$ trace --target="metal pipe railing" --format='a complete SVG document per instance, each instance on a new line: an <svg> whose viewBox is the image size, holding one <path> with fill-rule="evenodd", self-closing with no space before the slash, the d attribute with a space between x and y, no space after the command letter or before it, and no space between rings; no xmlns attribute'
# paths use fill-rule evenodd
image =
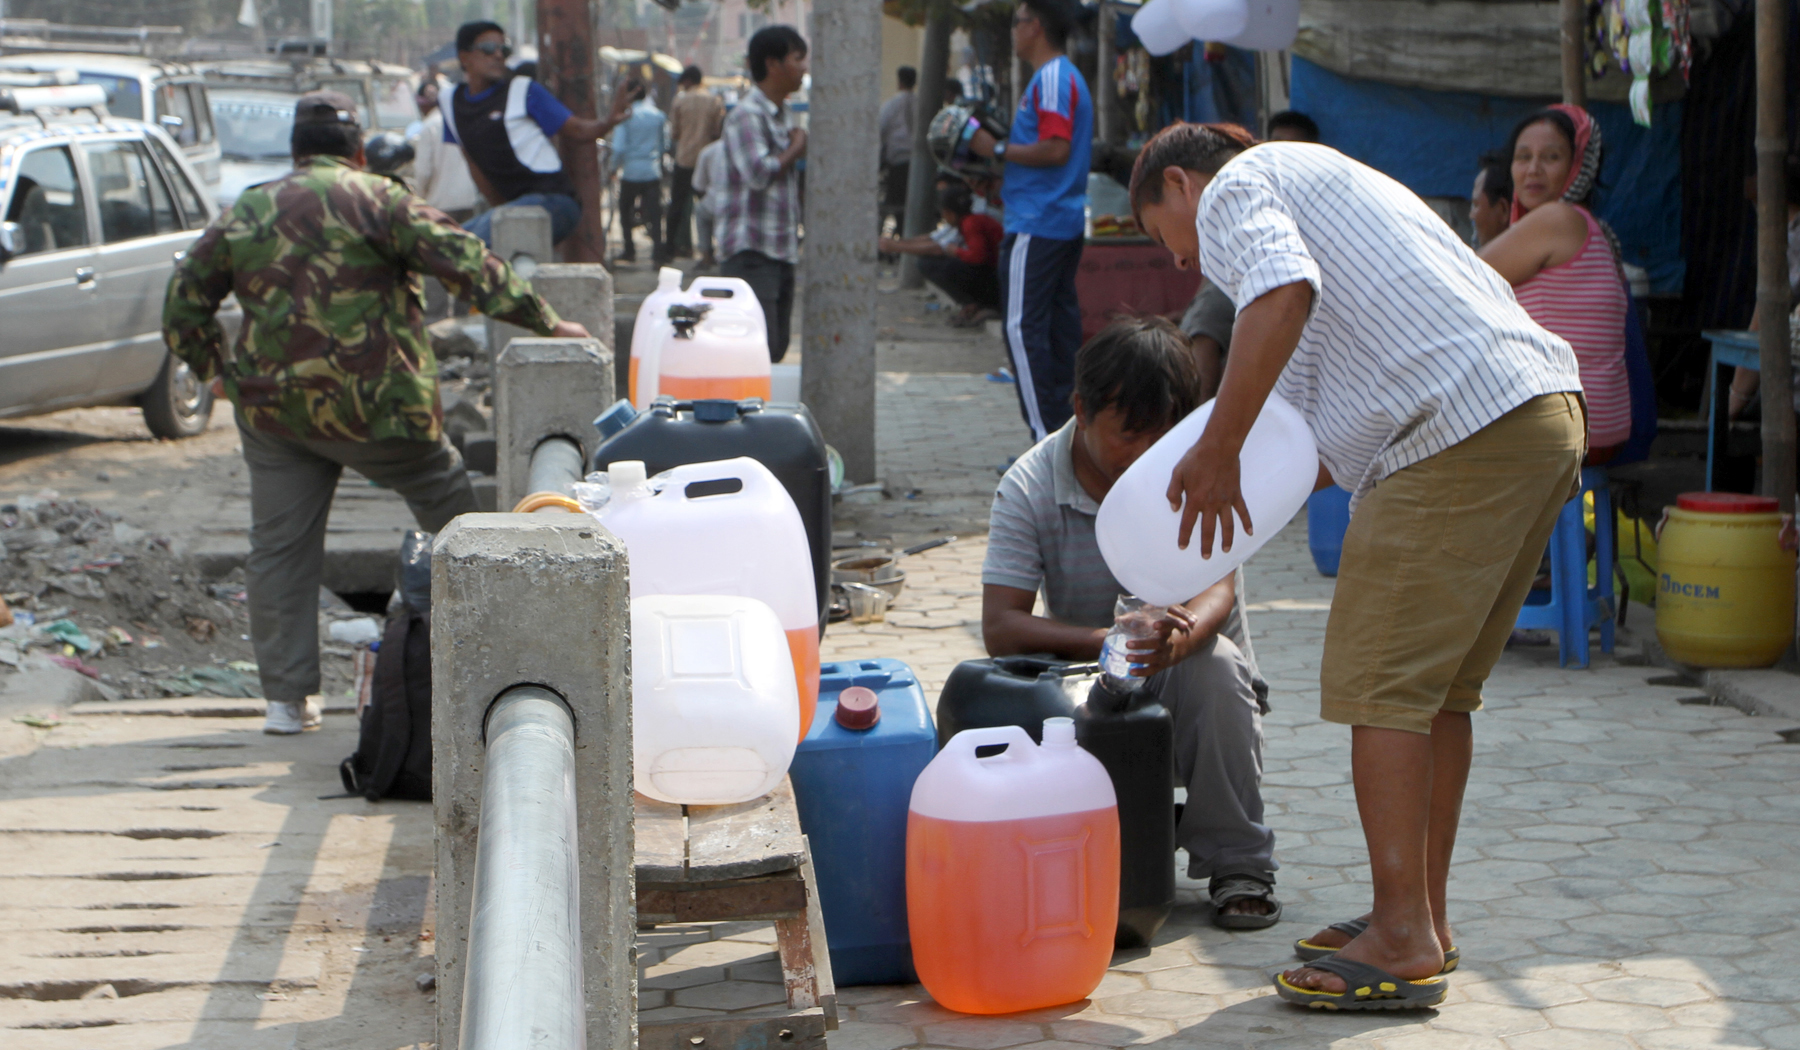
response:
<svg viewBox="0 0 1800 1050"><path fill-rule="evenodd" d="M567 485L581 480L584 475L585 459L579 443L564 437L550 437L539 443L532 451L529 463L527 493L550 492L567 495Z"/></svg>
<svg viewBox="0 0 1800 1050"><path fill-rule="evenodd" d="M486 751L460 1029L461 1050L586 1050L580 917L573 720L567 705L555 692L537 686L516 686L502 693L490 708L486 726Z"/></svg>

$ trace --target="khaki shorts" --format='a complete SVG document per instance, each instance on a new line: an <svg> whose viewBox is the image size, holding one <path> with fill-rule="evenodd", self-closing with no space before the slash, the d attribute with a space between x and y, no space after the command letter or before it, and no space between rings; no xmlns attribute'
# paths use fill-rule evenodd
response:
<svg viewBox="0 0 1800 1050"><path fill-rule="evenodd" d="M1509 638L1562 508L1577 478L1585 448L1584 411L1577 394L1552 394L1534 398L1459 443L1384 479L1360 502L1346 534L1326 635L1321 674L1322 717L1327 721L1428 733L1438 711L1471 712L1481 708L1481 688Z"/></svg>

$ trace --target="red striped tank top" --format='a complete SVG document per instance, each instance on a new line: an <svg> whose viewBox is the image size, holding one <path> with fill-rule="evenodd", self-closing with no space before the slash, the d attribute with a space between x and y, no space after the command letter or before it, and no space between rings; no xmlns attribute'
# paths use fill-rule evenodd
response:
<svg viewBox="0 0 1800 1050"><path fill-rule="evenodd" d="M1609 244L1597 220L1584 208L1578 208L1587 223L1587 238L1578 253L1566 263L1544 269L1514 290L1517 300L1536 323L1569 342L1574 350L1588 412L1589 448L1598 449L1623 443L1631 434L1630 390L1624 357L1627 298Z"/></svg>

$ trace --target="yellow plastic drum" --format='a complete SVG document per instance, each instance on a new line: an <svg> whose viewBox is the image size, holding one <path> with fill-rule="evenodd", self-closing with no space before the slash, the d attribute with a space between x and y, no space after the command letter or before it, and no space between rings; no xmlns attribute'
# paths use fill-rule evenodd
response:
<svg viewBox="0 0 1800 1050"><path fill-rule="evenodd" d="M1669 655L1680 662L1709 667L1760 667L1772 665L1794 639L1795 555L1778 547L1780 517L1775 499L1727 493L1691 493L1680 495L1661 532L1656 624L1659 641Z"/></svg>

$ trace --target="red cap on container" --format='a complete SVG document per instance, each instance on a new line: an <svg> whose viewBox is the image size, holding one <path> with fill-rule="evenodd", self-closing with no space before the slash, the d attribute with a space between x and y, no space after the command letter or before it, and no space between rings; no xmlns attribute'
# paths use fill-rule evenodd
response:
<svg viewBox="0 0 1800 1050"><path fill-rule="evenodd" d="M876 693L866 687L852 686L842 691L838 698L834 719L840 726L850 730L860 731L869 729L877 723L880 717L879 701Z"/></svg>
<svg viewBox="0 0 1800 1050"><path fill-rule="evenodd" d="M1773 513L1779 510L1778 500L1769 497L1723 492L1693 492L1678 495L1677 505L1680 509L1697 512L1731 514Z"/></svg>

